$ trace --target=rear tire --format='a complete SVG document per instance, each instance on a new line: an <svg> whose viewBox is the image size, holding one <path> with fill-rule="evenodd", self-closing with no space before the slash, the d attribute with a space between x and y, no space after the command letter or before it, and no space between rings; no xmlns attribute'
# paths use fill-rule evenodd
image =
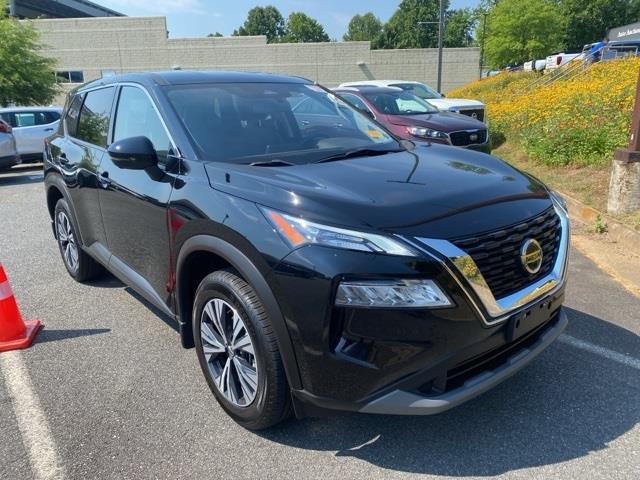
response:
<svg viewBox="0 0 640 480"><path fill-rule="evenodd" d="M72 216L68 205L65 199L60 199L56 204L54 212L54 221L56 237L64 264L69 274L78 282L83 282L95 278L103 272L102 266L81 249L77 233L77 229Z"/></svg>
<svg viewBox="0 0 640 480"><path fill-rule="evenodd" d="M193 327L196 351L203 373L216 399L229 416L242 426L251 430L265 429L282 421L290 415L290 393L276 339L270 320L253 288L233 271L222 270L213 273L204 278L197 289L193 312Z"/></svg>

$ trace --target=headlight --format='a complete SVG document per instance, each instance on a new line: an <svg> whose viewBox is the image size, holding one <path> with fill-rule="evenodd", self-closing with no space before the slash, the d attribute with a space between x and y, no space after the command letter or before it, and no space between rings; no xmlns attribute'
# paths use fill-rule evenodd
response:
<svg viewBox="0 0 640 480"><path fill-rule="evenodd" d="M335 302L336 306L343 306L367 308L435 308L452 306L452 302L434 281L430 280L406 280L347 282L339 283Z"/></svg>
<svg viewBox="0 0 640 480"><path fill-rule="evenodd" d="M448 140L448 134L443 132L423 127L414 126L410 127L407 127L407 130L411 135L419 137L437 139Z"/></svg>
<svg viewBox="0 0 640 480"><path fill-rule="evenodd" d="M297 247L307 244L320 245L344 249L404 256L417 256L414 252L407 246L392 238L384 235L355 231L319 224L268 209L262 209L266 216L283 238L293 247Z"/></svg>

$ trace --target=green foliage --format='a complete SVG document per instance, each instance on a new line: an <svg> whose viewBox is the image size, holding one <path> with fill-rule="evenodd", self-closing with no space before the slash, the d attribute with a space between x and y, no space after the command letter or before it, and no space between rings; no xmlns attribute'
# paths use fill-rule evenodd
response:
<svg viewBox="0 0 640 480"><path fill-rule="evenodd" d="M268 43L287 42L299 43L300 42L328 42L330 40L321 24L314 19L303 13L299 12L295 12L291 13L286 21L276 7L272 6L255 7L248 12L248 16L243 25L233 32L232 36L266 35Z"/></svg>
<svg viewBox="0 0 640 480"><path fill-rule="evenodd" d="M561 14L567 20L564 41L567 51L580 51L585 44L594 42L603 38L609 29L638 21L640 17L640 0L559 0Z"/></svg>
<svg viewBox="0 0 640 480"><path fill-rule="evenodd" d="M361 15L357 14L350 20L347 33L343 37L344 41L373 41L379 36L383 29L382 22L371 12L369 12Z"/></svg>
<svg viewBox="0 0 640 480"><path fill-rule="evenodd" d="M438 24L419 25L418 22L437 22L439 17L439 0L402 0L397 10L384 26L383 31L374 44L376 48L394 49L407 48L429 48L437 46L438 30ZM445 10L449 8L449 0L445 0Z"/></svg>
<svg viewBox="0 0 640 480"><path fill-rule="evenodd" d="M276 7L270 5L265 7L255 7L250 10L244 24L234 31L232 35L237 36L265 35L268 42L279 41L284 35L286 31L285 21L283 17Z"/></svg>
<svg viewBox="0 0 640 480"><path fill-rule="evenodd" d="M286 28L286 32L282 41L291 43L312 42L329 42L330 39L319 22L305 14L300 12L292 12L287 19Z"/></svg>
<svg viewBox="0 0 640 480"><path fill-rule="evenodd" d="M485 47L485 63L495 68L501 68L511 64L520 64L532 59L544 58L552 52L562 49L564 37L565 21L556 2L552 0L500 0L491 9L487 18Z"/></svg>
<svg viewBox="0 0 640 480"><path fill-rule="evenodd" d="M594 222L593 228L595 233L599 234L603 234L607 232L608 230L608 226L600 214L598 214Z"/></svg>
<svg viewBox="0 0 640 480"><path fill-rule="evenodd" d="M0 105L5 106L11 103L22 105L50 103L56 93L55 77L53 70L55 62L51 59L45 57L40 54L41 47L39 40L38 32L28 23L21 23L14 19L6 17L5 1L0 0Z"/></svg>
<svg viewBox="0 0 640 480"><path fill-rule="evenodd" d="M462 8L464 9L450 10L446 12L446 19L444 35L444 47L450 48L469 47L475 44L473 33L477 23L475 12L469 8Z"/></svg>
<svg viewBox="0 0 640 480"><path fill-rule="evenodd" d="M215 33L210 33L206 36L209 37L221 37L225 36L221 33L216 31Z"/></svg>

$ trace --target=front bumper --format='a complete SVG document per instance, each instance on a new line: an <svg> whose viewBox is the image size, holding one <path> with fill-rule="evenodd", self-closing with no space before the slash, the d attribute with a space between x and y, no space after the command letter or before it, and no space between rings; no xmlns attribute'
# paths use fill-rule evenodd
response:
<svg viewBox="0 0 640 480"><path fill-rule="evenodd" d="M554 272L508 297L496 299L488 292L481 276L470 270L470 260L443 244L419 237L413 244L425 255L418 257L396 257L310 246L295 250L275 267L268 280L279 303L290 334L303 387L293 391L294 398L304 405L312 405L325 409L359 411L373 413L436 413L456 405L483 392L523 367L559 335L566 325L566 318L561 308L564 297L566 262L568 247L568 222L564 211L559 211L563 231L560 252ZM454 307L437 309L364 308L334 306L336 287L342 281L391 278L432 278L452 300Z"/></svg>
<svg viewBox="0 0 640 480"><path fill-rule="evenodd" d="M467 401L485 392L516 373L527 365L553 342L564 330L568 323L564 310L560 309L552 323L539 337L529 345L517 350L513 355L507 357L501 365L492 370L486 370L482 373L467 380L459 387L441 395L431 396L420 395L416 393L399 389L395 389L365 404L359 411L365 413L405 415L428 415L440 413Z"/></svg>

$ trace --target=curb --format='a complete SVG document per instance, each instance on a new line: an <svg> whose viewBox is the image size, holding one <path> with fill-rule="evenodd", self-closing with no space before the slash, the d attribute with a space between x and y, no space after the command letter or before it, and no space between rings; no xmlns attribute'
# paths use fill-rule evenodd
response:
<svg viewBox="0 0 640 480"><path fill-rule="evenodd" d="M587 225L593 225L596 221L598 217L606 221L608 238L610 239L629 251L633 252L640 255L640 233L615 220L606 214L586 205L575 199L561 191L559 192L566 201L571 219L576 220Z"/></svg>

